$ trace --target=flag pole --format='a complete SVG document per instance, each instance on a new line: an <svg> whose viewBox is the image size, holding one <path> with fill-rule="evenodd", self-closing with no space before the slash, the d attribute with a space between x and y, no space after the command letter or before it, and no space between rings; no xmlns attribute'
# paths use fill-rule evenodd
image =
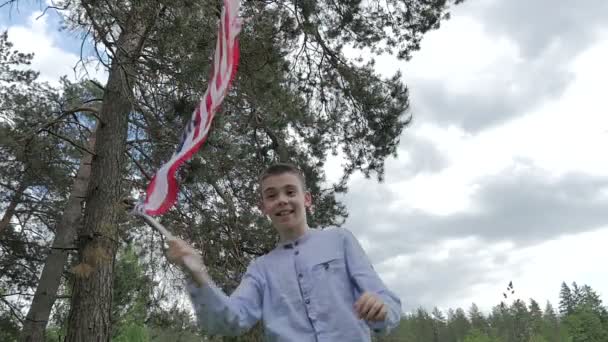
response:
<svg viewBox="0 0 608 342"><path fill-rule="evenodd" d="M156 230L165 237L168 241L175 240L176 240L176 237L157 221L152 217L144 213L134 212L134 214L143 218L146 223Z"/></svg>
<svg viewBox="0 0 608 342"><path fill-rule="evenodd" d="M135 205L134 200L129 198L122 200L125 207L130 213L131 215L140 217L150 226L157 231L162 235L169 241L176 240L175 236L155 219L144 212L141 205L142 201L136 204Z"/></svg>

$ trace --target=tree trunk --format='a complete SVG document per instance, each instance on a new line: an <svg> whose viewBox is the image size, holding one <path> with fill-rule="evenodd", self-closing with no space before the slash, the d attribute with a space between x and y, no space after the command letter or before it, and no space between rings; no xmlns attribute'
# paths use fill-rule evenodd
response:
<svg viewBox="0 0 608 342"><path fill-rule="evenodd" d="M13 195L9 204L0 222L0 234L8 228L13 217L17 206L20 202L23 195L28 186L28 185L24 178L20 183L18 188Z"/></svg>
<svg viewBox="0 0 608 342"><path fill-rule="evenodd" d="M116 44L115 55L111 63L107 85L104 93L99 125L97 131L95 155L93 159L82 231L78 233L79 264L73 268L74 276L74 287L69 316L66 341L71 342L109 341L111 336L111 310L114 261L118 245L118 219L124 208L120 203L123 196L122 180L125 168L125 155L128 121L128 115L132 107L132 95L135 71L135 65L147 33L147 23L154 23L138 15L136 6L130 13Z"/></svg>
<svg viewBox="0 0 608 342"><path fill-rule="evenodd" d="M70 251L74 246L77 228L82 216L82 208L90 178L92 155L85 153L82 158L64 211L60 221L56 228L56 232L52 246L46 261L34 296L23 326L21 340L25 342L33 342L44 341L46 328L51 310L55 302L57 293ZM93 131L89 140L88 146L90 150L95 150L95 132Z"/></svg>

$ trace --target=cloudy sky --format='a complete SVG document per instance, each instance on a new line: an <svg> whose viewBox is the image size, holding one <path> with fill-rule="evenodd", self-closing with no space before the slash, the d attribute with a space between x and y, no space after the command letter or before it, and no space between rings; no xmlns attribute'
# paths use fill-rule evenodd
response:
<svg viewBox="0 0 608 342"><path fill-rule="evenodd" d="M415 124L403 134L398 158L387 161L386 181L382 184L356 176L352 181L349 193L344 199L351 214L346 226L359 238L387 284L401 296L406 311L421 305L428 308L469 307L473 301L485 310L501 301L503 291L510 280L515 284L515 298L557 301L561 281L590 284L608 302L608 276L602 265L608 257L608 117L604 102L608 67L608 2L604 0L569 1L537 0L476 0L454 8L452 19L425 37L421 49L408 64L387 57L379 59L378 71L388 76L401 68L410 91ZM37 52L33 67L42 72L42 79L55 82L60 75L73 76L80 49L77 37L57 30L57 18L51 15L36 20L35 8L24 6L17 12L0 9L0 30L8 29L10 38L20 50ZM103 82L104 75L93 68L88 71Z"/></svg>
<svg viewBox="0 0 608 342"><path fill-rule="evenodd" d="M408 64L385 58L379 60L379 70L389 76L399 67L410 90L415 124L403 135L398 158L388 161L386 181L382 184L360 178L352 181L349 195L345 199L351 214L347 225L361 240L388 284L402 296L405 311L418 306L469 307L473 301L485 309L500 302L505 287L512 279L516 292L514 298L548 300L556 304L561 281L586 283L595 288L608 302L608 276L602 265L608 256L608 118L604 100L608 68L608 1L479 0L466 3L454 10L452 19L425 37L421 49Z"/></svg>

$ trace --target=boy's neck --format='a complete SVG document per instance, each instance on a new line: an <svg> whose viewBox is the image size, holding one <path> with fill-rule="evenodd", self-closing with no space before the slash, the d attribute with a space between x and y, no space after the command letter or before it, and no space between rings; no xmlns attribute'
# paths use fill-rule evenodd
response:
<svg viewBox="0 0 608 342"><path fill-rule="evenodd" d="M284 230L283 231L279 233L281 243L282 242L295 240L305 235L308 230L309 229L307 225L305 225L301 227L296 227Z"/></svg>

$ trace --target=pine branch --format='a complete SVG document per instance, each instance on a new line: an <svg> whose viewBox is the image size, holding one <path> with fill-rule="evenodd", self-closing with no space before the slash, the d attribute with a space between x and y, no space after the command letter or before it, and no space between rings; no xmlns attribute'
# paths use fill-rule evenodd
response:
<svg viewBox="0 0 608 342"><path fill-rule="evenodd" d="M13 293L1 294L0 297L7 297L19 295L23 296L27 296L30 297L34 295L35 294L29 293L15 292Z"/></svg>
<svg viewBox="0 0 608 342"><path fill-rule="evenodd" d="M67 142L77 148L94 156L96 156L96 154L87 148L78 144L70 139L61 135L58 134L48 129L44 129L43 131L45 131L54 136Z"/></svg>
<svg viewBox="0 0 608 342"><path fill-rule="evenodd" d="M9 302L3 298L0 297L0 302L4 303L9 309L13 317L14 316L22 325L23 323L23 319L16 308Z"/></svg>
<svg viewBox="0 0 608 342"><path fill-rule="evenodd" d="M142 174L148 181L151 180L151 176L145 171L142 165L138 162L136 158L133 157L131 153L127 150L126 149L126 153L131 160L137 167Z"/></svg>
<svg viewBox="0 0 608 342"><path fill-rule="evenodd" d="M13 3L17 2L17 0L8 0L4 2L5 3L0 4L0 8L4 7L8 5L12 6L11 7L11 11L12 9Z"/></svg>
<svg viewBox="0 0 608 342"><path fill-rule="evenodd" d="M80 112L90 112L100 123L99 113L97 109L90 107L86 107L82 106L78 107L68 110L64 110L60 116L44 125L37 131L29 137L28 142L33 138L33 136L38 134L52 126L56 124L62 119L67 116Z"/></svg>

